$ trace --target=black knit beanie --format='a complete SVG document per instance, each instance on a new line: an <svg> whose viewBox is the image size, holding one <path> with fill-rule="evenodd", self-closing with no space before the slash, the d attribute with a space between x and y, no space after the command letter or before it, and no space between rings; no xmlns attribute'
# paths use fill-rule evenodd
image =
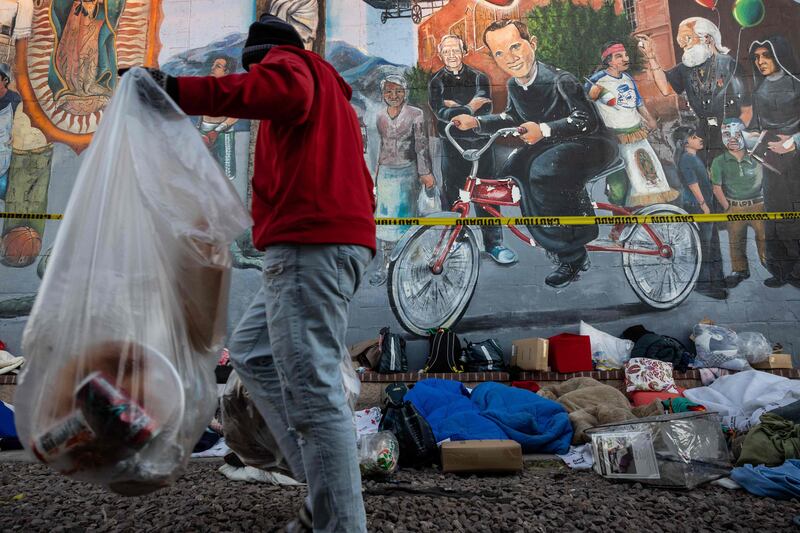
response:
<svg viewBox="0 0 800 533"><path fill-rule="evenodd" d="M299 34L292 25L277 17L265 14L259 20L250 26L248 36L242 51L242 67L248 71L251 64L261 62L271 47L281 45L291 45L304 48L303 42Z"/></svg>

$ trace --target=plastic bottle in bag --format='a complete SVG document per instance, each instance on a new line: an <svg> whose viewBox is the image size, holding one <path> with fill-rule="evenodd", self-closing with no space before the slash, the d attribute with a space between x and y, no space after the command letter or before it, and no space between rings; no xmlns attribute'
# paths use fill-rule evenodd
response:
<svg viewBox="0 0 800 533"><path fill-rule="evenodd" d="M358 449L359 465L363 477L378 476L385 476L394 473L397 469L399 462L399 444L394 434L389 431L382 431L377 433L362 435L358 441Z"/></svg>
<svg viewBox="0 0 800 533"><path fill-rule="evenodd" d="M215 409L216 395L213 370L225 331L231 258L228 245L252 223L236 192L200 139L190 120L172 103L144 70L136 68L122 78L81 165L34 307L23 334L23 351L27 360L15 397L17 430L23 445L56 470L77 479L104 485L124 495L143 494L167 485L178 476ZM161 109L154 107L146 94L160 100Z"/></svg>

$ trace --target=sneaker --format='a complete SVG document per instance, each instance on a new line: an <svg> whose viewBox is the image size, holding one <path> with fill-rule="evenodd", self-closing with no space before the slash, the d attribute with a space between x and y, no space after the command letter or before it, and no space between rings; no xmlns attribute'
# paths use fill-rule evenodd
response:
<svg viewBox="0 0 800 533"><path fill-rule="evenodd" d="M725 286L730 289L730 288L734 288L740 284L744 280L748 279L750 276L750 271L735 271L724 279Z"/></svg>
<svg viewBox="0 0 800 533"><path fill-rule="evenodd" d="M496 263L503 265L510 265L515 263L519 260L517 254L513 250L501 245L493 247L488 253Z"/></svg>
<svg viewBox="0 0 800 533"><path fill-rule="evenodd" d="M545 282L548 285L555 288L561 288L565 287L574 281L578 279L580 272L589 270L590 264L589 257L587 253L581 260L570 263L564 262L553 272L546 277Z"/></svg>

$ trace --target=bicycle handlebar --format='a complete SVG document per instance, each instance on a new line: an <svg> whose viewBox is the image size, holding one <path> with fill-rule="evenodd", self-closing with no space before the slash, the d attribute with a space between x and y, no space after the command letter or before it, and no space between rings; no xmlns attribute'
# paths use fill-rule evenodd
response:
<svg viewBox="0 0 800 533"><path fill-rule="evenodd" d="M502 128L491 135L485 145L478 150L469 150L473 155L467 160L474 160L482 156L495 141L501 136L506 137L510 135L514 135L516 136L526 132L525 128L512 127L508 128ZM462 148L451 134L451 130L455 123L449 122L445 128L445 133L449 141L463 157L467 151Z"/></svg>

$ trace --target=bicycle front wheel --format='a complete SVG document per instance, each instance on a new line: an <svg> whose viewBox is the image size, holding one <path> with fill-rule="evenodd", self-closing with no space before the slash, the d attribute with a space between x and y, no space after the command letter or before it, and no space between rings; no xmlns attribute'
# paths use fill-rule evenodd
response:
<svg viewBox="0 0 800 533"><path fill-rule="evenodd" d="M391 307L400 325L409 332L421 336L426 336L429 329L443 327L448 328L454 326L465 312L474 293L479 275L480 253L474 233L469 227L462 227L460 235L447 255L441 273L434 273L432 267L456 227L425 226L410 238L396 260L391 263L389 269L388 290Z"/></svg>
<svg viewBox="0 0 800 533"><path fill-rule="evenodd" d="M699 275L702 258L701 244L698 229L692 223L660 223L649 226L665 246L669 246L671 250L670 257L638 254L634 252L623 254L623 266L628 283L640 299L651 307L664 310L674 308L683 302L692 291ZM625 249L656 251L658 247L643 225L637 225L624 243ZM649 214L675 214L671 212L655 212Z"/></svg>

